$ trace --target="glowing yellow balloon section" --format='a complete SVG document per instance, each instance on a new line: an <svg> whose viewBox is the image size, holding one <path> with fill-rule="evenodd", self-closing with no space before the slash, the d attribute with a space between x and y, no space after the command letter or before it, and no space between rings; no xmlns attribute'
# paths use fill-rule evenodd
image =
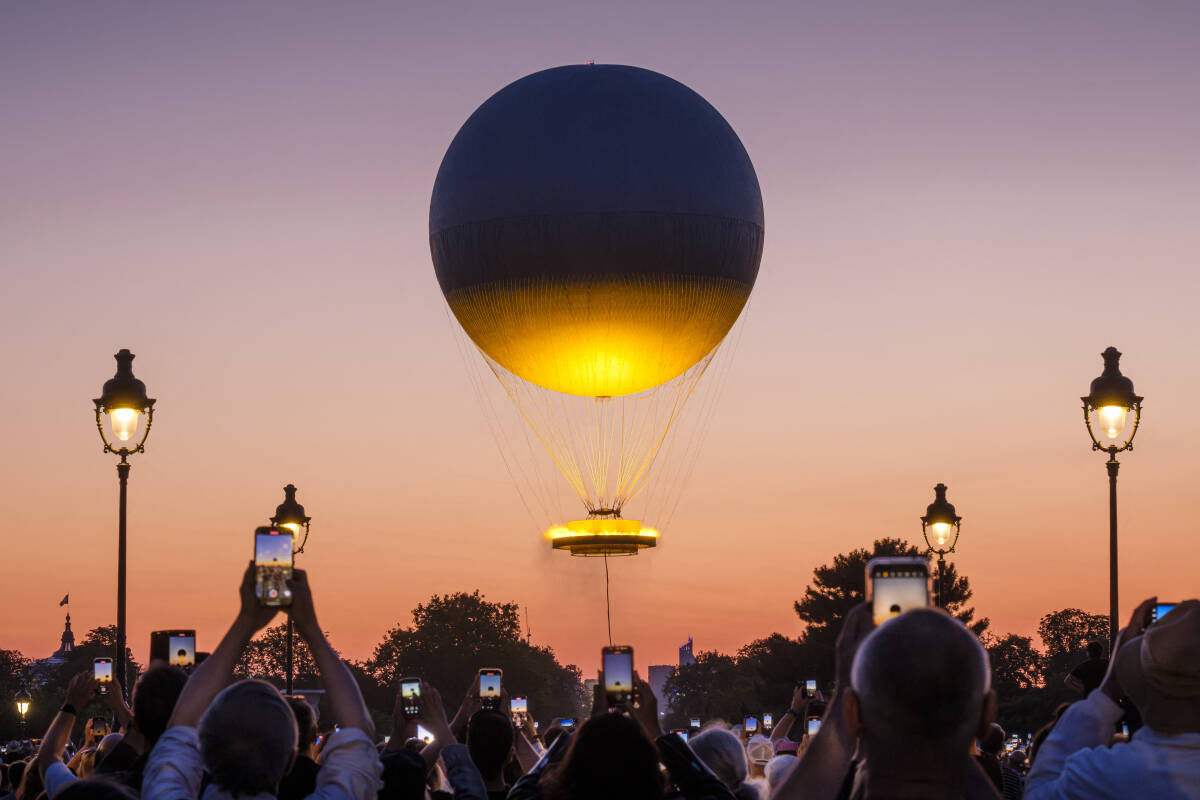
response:
<svg viewBox="0 0 1200 800"><path fill-rule="evenodd" d="M655 547L660 535L654 528L643 527L641 521L616 518L598 518L572 521L563 526L555 526L546 531L545 535L554 549L567 550L574 556L610 556L633 555L643 549Z"/></svg>

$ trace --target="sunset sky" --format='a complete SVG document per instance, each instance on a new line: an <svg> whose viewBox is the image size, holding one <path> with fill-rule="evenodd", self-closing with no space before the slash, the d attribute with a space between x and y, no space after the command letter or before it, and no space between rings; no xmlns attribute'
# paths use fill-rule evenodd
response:
<svg viewBox="0 0 1200 800"><path fill-rule="evenodd" d="M624 2L7 3L0 12L0 270L3 590L6 602L0 644L40 659L56 649L67 591L76 634L115 620L117 459L102 453L91 406L125 346L158 406L146 454L134 457L129 493L129 643L144 662L152 629L197 628L199 650L211 650L232 617L255 526L266 522L291 481L314 522L305 555L321 622L346 657L366 658L385 631L432 594L471 589L527 608L534 640L591 672L606 641L602 563L549 552L500 458L434 277L428 246L429 193L444 150L469 113L500 87L532 71L591 60L649 67L684 82L709 100L738 132L758 171L767 221L763 264L703 446L659 550L612 563L614 639L634 646L636 664L674 663L678 644L728 651L771 632L800 633L792 606L818 564L880 536L920 537L919 518L940 480L965 521L955 560L996 632L1032 633L1042 613L1071 606L1107 614L1107 487L1102 455L1090 452L1079 403L1110 344L1145 401L1144 424L1120 474L1122 615L1151 593L1172 601L1197 594L1200 364L1197 357L1200 238L1200 3L1178 2Z"/></svg>

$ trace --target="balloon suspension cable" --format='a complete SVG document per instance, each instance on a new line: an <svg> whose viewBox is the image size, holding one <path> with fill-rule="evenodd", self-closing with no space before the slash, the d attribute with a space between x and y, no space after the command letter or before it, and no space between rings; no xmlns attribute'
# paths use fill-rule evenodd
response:
<svg viewBox="0 0 1200 800"><path fill-rule="evenodd" d="M606 607L609 646L613 646L612 628L611 619L611 601L609 581L608 556L606 552L604 555L605 578L606 594Z"/></svg>

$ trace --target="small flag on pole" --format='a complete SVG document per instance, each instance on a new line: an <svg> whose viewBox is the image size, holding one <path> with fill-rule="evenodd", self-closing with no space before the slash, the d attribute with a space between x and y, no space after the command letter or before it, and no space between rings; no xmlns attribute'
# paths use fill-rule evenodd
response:
<svg viewBox="0 0 1200 800"><path fill-rule="evenodd" d="M60 602L60 607L69 604L69 592L66 596L65 594L64 597Z"/></svg>

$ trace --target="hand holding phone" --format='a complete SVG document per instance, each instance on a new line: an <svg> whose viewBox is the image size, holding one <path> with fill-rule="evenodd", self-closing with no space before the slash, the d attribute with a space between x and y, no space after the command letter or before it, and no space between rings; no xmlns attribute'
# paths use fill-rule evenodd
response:
<svg viewBox="0 0 1200 800"><path fill-rule="evenodd" d="M602 648L602 667L604 687L608 708L614 708L623 705L633 705L635 701L635 693L633 679L633 648L628 646L611 646Z"/></svg>

